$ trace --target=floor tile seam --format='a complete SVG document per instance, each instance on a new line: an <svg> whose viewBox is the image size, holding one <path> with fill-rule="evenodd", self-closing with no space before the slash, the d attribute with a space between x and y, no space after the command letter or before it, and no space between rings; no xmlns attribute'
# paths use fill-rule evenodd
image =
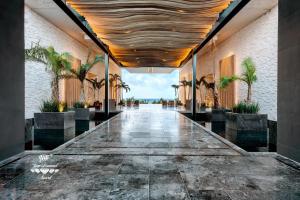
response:
<svg viewBox="0 0 300 200"><path fill-rule="evenodd" d="M188 199L191 200L191 198L186 184L179 170L178 172L179 176L185 189L187 196L188 194Z"/></svg>
<svg viewBox="0 0 300 200"><path fill-rule="evenodd" d="M228 147L216 148L197 148L181 147L171 147L173 148L167 147L102 147L90 146L89 149L119 149L117 148L122 149L183 149L187 150L185 149L198 150L221 150L228 149L232 150L233 149ZM68 149L72 149L70 148L77 149L86 149L86 147L84 146L80 146L78 147L68 147Z"/></svg>
<svg viewBox="0 0 300 200"><path fill-rule="evenodd" d="M158 154L140 153L141 154L133 153L135 154L130 154L112 153L77 153L68 153L70 154L64 153L63 153L52 154L54 155L74 155L83 156L90 155L88 156L105 155L123 156L179 156L177 155L184 156L195 156L212 157L216 157L220 156L227 157L241 157L241 155L236 155L218 154L196 154L198 155L192 154Z"/></svg>
<svg viewBox="0 0 300 200"><path fill-rule="evenodd" d="M151 169L150 156L148 156L148 200L150 200L150 177Z"/></svg>

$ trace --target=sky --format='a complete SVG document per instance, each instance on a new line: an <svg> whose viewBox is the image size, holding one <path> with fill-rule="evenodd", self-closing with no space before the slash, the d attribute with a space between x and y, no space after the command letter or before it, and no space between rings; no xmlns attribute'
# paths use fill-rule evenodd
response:
<svg viewBox="0 0 300 200"><path fill-rule="evenodd" d="M172 73L168 74L151 74L129 73L126 69L122 69L122 80L127 84L128 84L131 90L127 93L124 91L123 95L125 99L128 98L132 97L140 99L141 97L142 99L149 98L155 98L174 99L175 95L174 87L173 89L171 86L173 84L178 84L179 78L179 71L175 69Z"/></svg>

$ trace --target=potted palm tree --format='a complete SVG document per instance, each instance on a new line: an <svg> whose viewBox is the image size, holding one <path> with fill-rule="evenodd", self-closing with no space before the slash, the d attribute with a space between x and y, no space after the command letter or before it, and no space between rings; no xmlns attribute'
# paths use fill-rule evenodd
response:
<svg viewBox="0 0 300 200"><path fill-rule="evenodd" d="M37 42L34 46L32 45L30 49L25 49L25 59L28 61L32 61L41 63L46 65L46 69L52 76L51 88L52 92L51 99L47 101L43 101L40 109L41 113L34 113L35 128L34 133L34 143L37 144L50 147L57 146L74 137L75 131L74 112L67 112L65 105L61 102L59 102L59 80L63 78L67 70L71 69L71 64L69 61L70 54L65 52L63 53L58 53L52 46L46 47L41 47Z"/></svg>
<svg viewBox="0 0 300 200"><path fill-rule="evenodd" d="M94 97L95 103L94 101L94 106L96 110L100 110L102 106L102 104L99 100L101 87L102 88L105 84L105 79L100 79L102 80L98 81L97 78L95 79L86 79L92 84L94 91ZM98 94L98 100L96 100L96 90Z"/></svg>
<svg viewBox="0 0 300 200"><path fill-rule="evenodd" d="M207 76L202 76L198 82L197 80L197 85L200 87L202 84L207 90L211 91L213 98L213 105L211 119L211 128L213 132L218 133L223 133L225 130L225 116L226 110L222 108L220 108L219 97L218 92L218 88L216 83L215 80L211 81L208 81L209 77L209 75L205 75Z"/></svg>
<svg viewBox="0 0 300 200"><path fill-rule="evenodd" d="M180 86L184 87L184 93L185 103L185 107L187 110L191 110L191 106L190 93L190 89L192 86L192 81L183 80L179 82L182 84ZM186 89L187 87L187 92L188 92L186 96Z"/></svg>
<svg viewBox="0 0 300 200"><path fill-rule="evenodd" d="M75 120L84 120L89 121L90 119L90 111L88 103L86 101L85 95L84 84L87 79L87 75L90 70L98 63L103 61L103 57L98 55L95 56L94 59L91 59L91 51L89 51L86 62L85 63L80 65L81 66L77 69L70 69L68 70L69 74L65 74L65 78L75 78L79 80L80 82L80 97L79 102L85 106L81 107L74 107L75 111Z"/></svg>
<svg viewBox="0 0 300 200"><path fill-rule="evenodd" d="M120 75L116 74L109 74L110 78L109 80L110 84L111 95L111 99L109 99L110 110L116 110L116 106L117 102L116 103L117 96L117 92L118 88L117 86L119 82L122 82Z"/></svg>
<svg viewBox="0 0 300 200"><path fill-rule="evenodd" d="M48 148L52 148L58 146L75 137L75 129L74 112L67 112L66 104L60 103L57 101L52 99L47 101L43 101L43 102L40 108L41 113L34 113L34 144L43 146Z"/></svg>
<svg viewBox="0 0 300 200"><path fill-rule="evenodd" d="M173 87L175 92L175 96L174 100L175 106L177 106L178 94L178 90L180 86L175 84L171 85L172 89Z"/></svg>
<svg viewBox="0 0 300 200"><path fill-rule="evenodd" d="M259 114L259 105L252 101L252 86L257 80L256 72L256 68L254 63L251 58L247 57L242 63L244 71L241 76L221 77L220 84L220 88L225 88L231 83L238 80L244 82L247 86L247 96L245 101L239 103L233 107L233 112L226 113L226 136L230 140L243 147L255 147L266 146L267 140L267 114Z"/></svg>
<svg viewBox="0 0 300 200"><path fill-rule="evenodd" d="M130 89L129 84L128 86L125 82L121 81L118 85L116 85L117 88L123 90L125 90L126 94L129 90L130 92ZM119 105L124 106L125 104L124 100L123 99L123 92L121 93L122 95L120 98L120 100Z"/></svg>

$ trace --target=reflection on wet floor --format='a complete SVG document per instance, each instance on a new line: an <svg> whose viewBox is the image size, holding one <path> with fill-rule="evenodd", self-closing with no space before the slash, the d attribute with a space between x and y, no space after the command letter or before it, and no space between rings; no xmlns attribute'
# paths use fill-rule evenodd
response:
<svg viewBox="0 0 300 200"><path fill-rule="evenodd" d="M298 166L288 165L278 156L248 156L223 142L175 111L161 109L161 107L141 107L141 109L130 109L126 110L108 122L104 123L91 133L71 144L65 148L48 155L28 155L0 168L0 199L127 199L252 199L300 199L300 172Z"/></svg>

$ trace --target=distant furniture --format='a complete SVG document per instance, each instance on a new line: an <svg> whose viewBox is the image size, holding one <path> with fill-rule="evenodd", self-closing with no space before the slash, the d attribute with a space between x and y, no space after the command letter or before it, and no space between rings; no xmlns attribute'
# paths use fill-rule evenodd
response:
<svg viewBox="0 0 300 200"><path fill-rule="evenodd" d="M162 102L162 106L165 107L167 107L168 104L167 101L163 100Z"/></svg>
<svg viewBox="0 0 300 200"><path fill-rule="evenodd" d="M175 101L171 100L169 101L168 102L168 106L170 107L174 107L175 105Z"/></svg>
<svg viewBox="0 0 300 200"><path fill-rule="evenodd" d="M138 107L140 103L139 104L139 100L135 100L134 102L134 106L137 106Z"/></svg>
<svg viewBox="0 0 300 200"><path fill-rule="evenodd" d="M98 101L95 101L94 104L95 109L97 110L101 110L102 108L102 103Z"/></svg>

